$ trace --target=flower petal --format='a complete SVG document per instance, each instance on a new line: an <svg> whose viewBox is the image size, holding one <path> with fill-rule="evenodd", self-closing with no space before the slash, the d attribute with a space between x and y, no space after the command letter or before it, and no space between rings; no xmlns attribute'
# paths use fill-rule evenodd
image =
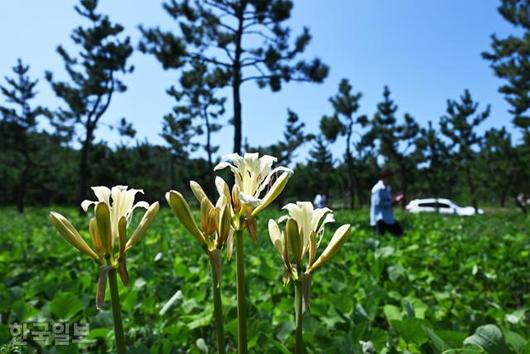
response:
<svg viewBox="0 0 530 354"><path fill-rule="evenodd" d="M85 200L81 202L81 207L85 213L89 210L87 209L93 205L97 204L97 201L93 201Z"/></svg>
<svg viewBox="0 0 530 354"><path fill-rule="evenodd" d="M253 196L251 196L242 192L239 193L239 198L242 204L250 205L250 206L254 208L260 205L262 202L260 199Z"/></svg>
<svg viewBox="0 0 530 354"><path fill-rule="evenodd" d="M108 187L104 186L93 186L95 187L91 187L95 195L100 202L104 202L110 206L110 201L111 191Z"/></svg>

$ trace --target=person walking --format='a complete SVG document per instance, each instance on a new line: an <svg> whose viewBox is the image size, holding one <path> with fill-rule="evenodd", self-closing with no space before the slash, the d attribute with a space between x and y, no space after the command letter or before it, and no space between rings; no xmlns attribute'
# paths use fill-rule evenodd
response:
<svg viewBox="0 0 530 354"><path fill-rule="evenodd" d="M390 184L394 173L388 169L383 169L380 174L380 179L373 187L371 192L370 223L377 235L381 235L388 231L395 236L401 236L403 231L399 223L395 220L392 207L403 199L403 194L399 194L393 199Z"/></svg>

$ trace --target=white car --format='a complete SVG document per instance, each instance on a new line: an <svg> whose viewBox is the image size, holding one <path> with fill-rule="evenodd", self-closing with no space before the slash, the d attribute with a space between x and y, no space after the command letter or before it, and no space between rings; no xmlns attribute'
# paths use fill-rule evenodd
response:
<svg viewBox="0 0 530 354"><path fill-rule="evenodd" d="M476 214L475 210L472 206L464 207L459 206L451 200L443 198L428 198L426 199L416 199L409 202L406 207L406 210L412 213L431 212L438 212L442 214L451 214L463 216L468 216ZM478 209L478 214L482 214L485 212L481 209Z"/></svg>

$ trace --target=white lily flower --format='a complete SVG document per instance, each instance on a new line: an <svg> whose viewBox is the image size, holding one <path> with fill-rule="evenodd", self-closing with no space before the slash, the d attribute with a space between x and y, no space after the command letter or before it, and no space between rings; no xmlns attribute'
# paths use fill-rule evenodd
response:
<svg viewBox="0 0 530 354"><path fill-rule="evenodd" d="M277 160L275 157L267 155L260 157L258 153L247 153L242 156L235 154L230 154L223 157L224 162L219 163L213 170L216 171L227 168L231 170L235 178L235 183L234 187L239 190L238 196L242 207L245 207L253 216L271 204L281 192L284 188L289 178L293 171L286 167L280 167L272 168L273 163ZM277 173L279 175L276 179Z"/></svg>
<svg viewBox="0 0 530 354"><path fill-rule="evenodd" d="M309 260L306 266L306 273L313 271L329 260L346 240L350 233L351 226L347 224L340 227L336 231L327 247L317 260L316 257L317 250L324 233L325 224L335 221L332 210L328 208L314 208L312 202L299 202L287 204L282 208L288 210L288 215L284 216L279 219L280 224L286 220L286 228L283 232L274 220L269 220L269 233L271 240L277 251L284 261L286 268L290 271L291 265L289 257L293 255L298 263L309 253ZM297 264L299 268L302 264Z"/></svg>
<svg viewBox="0 0 530 354"><path fill-rule="evenodd" d="M63 238L79 250L97 261L100 265L96 294L96 308L101 309L104 301L108 274L111 269L115 268L124 284L128 286L129 278L126 263L126 252L139 241L151 224L159 210L159 202L150 205L145 201L134 203L135 195L143 190L132 189L128 190L126 186L116 186L111 189L104 186L91 187L99 201L84 201L80 204L85 212L93 205L95 215L89 222L89 231L92 242L94 248L90 247L71 223L63 216L55 212L50 212L50 219ZM130 222L133 210L138 207L146 208L147 210L132 235L127 240L127 227ZM114 253L114 241L118 239L119 249Z"/></svg>
<svg viewBox="0 0 530 354"><path fill-rule="evenodd" d="M118 230L119 221L123 216L127 221L127 225L130 223L134 209L139 207L147 209L151 206L145 201L140 201L135 204L134 201L137 193L143 193L143 190L135 189L128 189L128 187L119 185L120 186L115 186L110 189L104 186L91 187L98 200L94 201L84 200L81 204L82 209L87 212L90 207L94 206L100 202L104 202L108 206L110 213L110 223L112 236L111 243L112 247L119 237Z"/></svg>
<svg viewBox="0 0 530 354"><path fill-rule="evenodd" d="M312 202L298 202L287 204L282 208L288 210L288 215L284 216L279 219L280 223L290 218L294 219L297 223L299 229L299 233L302 238L302 258L309 250L310 254L310 262L312 263L316 254L316 250L321 242L324 232L324 225L335 221L332 210L328 208L320 208L314 209Z"/></svg>

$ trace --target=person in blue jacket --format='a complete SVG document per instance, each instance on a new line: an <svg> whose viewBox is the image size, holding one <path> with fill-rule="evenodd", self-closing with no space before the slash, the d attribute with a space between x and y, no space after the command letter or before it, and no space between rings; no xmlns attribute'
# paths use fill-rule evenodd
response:
<svg viewBox="0 0 530 354"><path fill-rule="evenodd" d="M383 169L380 174L380 179L374 186L371 191L370 225L375 229L376 234L381 235L388 231L393 235L398 236L402 235L403 231L399 223L395 220L392 209L394 205L401 201L404 195L400 194L393 198L390 184L393 176L393 172L387 169Z"/></svg>

